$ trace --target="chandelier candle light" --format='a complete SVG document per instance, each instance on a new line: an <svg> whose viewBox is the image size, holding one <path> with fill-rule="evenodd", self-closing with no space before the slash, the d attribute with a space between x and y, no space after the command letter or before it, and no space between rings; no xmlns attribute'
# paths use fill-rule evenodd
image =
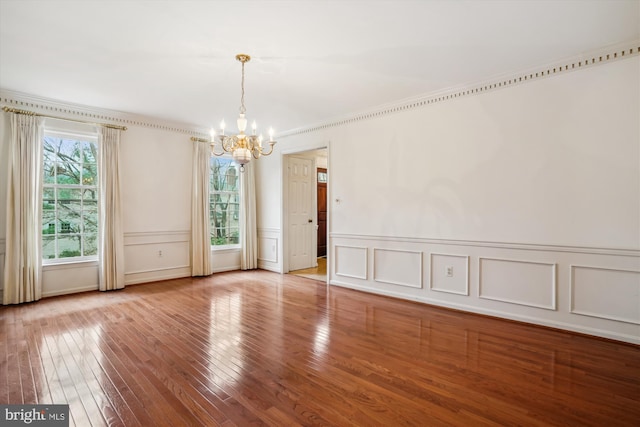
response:
<svg viewBox="0 0 640 427"><path fill-rule="evenodd" d="M225 124L223 120L220 125L221 129L218 135L211 128L211 152L213 155L220 156L226 153L231 153L234 161L238 163L242 172L244 172L244 165L250 162L252 157L257 159L261 156L268 156L273 152L273 148L276 143L273 139L273 129L269 128L269 139L268 143L270 147L268 152L263 151L263 139L262 135L257 135L257 130L256 122L253 120L251 136L244 133L248 122L245 117L246 109L244 103L244 67L245 63L250 61L250 56L245 54L237 54L236 59L242 63L241 98L240 114L237 120L237 125L239 133L235 135L225 135ZM223 151L219 153L215 151L216 140L221 146Z"/></svg>

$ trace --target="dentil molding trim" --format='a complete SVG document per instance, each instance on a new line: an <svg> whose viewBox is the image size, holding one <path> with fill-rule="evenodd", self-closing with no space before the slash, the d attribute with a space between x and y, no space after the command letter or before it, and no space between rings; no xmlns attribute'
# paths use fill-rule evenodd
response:
<svg viewBox="0 0 640 427"><path fill-rule="evenodd" d="M313 132L422 107L463 97L475 95L540 79L636 56L640 53L640 40L638 40L577 56L555 63L481 82L398 101L355 114L279 133L279 137L285 137ZM90 121L102 121L117 124L145 127L187 134L198 137L208 137L207 131L193 124L175 123L155 118L137 115L130 113L66 103L55 100L3 89L0 93L0 104L16 108L34 110L41 113L48 113L75 119L84 119Z"/></svg>
<svg viewBox="0 0 640 427"><path fill-rule="evenodd" d="M175 122L113 110L68 103L24 93L2 89L0 93L0 104L10 107L34 111L38 113L54 115L75 120L84 120L92 122L104 122L123 125L144 127L186 134L196 136L202 136L206 134L195 125Z"/></svg>
<svg viewBox="0 0 640 427"><path fill-rule="evenodd" d="M352 115L332 119L332 120L280 133L279 138L309 133L389 115L463 97L471 96L495 90L513 86L552 76L566 73L640 55L640 40L637 41L621 44L573 57L554 63L498 77L482 82L476 82L471 84L401 100Z"/></svg>

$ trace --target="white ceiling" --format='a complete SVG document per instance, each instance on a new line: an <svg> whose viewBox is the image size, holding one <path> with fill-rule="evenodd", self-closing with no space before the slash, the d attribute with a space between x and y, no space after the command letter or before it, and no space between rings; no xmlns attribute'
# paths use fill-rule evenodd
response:
<svg viewBox="0 0 640 427"><path fill-rule="evenodd" d="M127 112L205 127L217 125L222 118L232 125L239 108L241 64L234 59L236 53L246 53L254 57L246 66L246 116L264 127L270 124L278 131L286 131L406 98L427 94L542 65L601 48L640 39L640 0L436 1L304 1L240 1L0 0L0 88L72 103Z"/></svg>

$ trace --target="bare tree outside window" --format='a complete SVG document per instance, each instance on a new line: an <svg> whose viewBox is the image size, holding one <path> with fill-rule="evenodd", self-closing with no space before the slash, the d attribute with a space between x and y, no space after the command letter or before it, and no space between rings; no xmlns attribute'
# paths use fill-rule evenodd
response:
<svg viewBox="0 0 640 427"><path fill-rule="evenodd" d="M221 157L223 158L212 158L210 165L211 169L210 178L210 210L211 232L211 246L235 245L239 244L239 211L240 205L238 168L232 159Z"/></svg>
<svg viewBox="0 0 640 427"><path fill-rule="evenodd" d="M97 159L97 143L93 141L79 140L71 138L46 135L43 141L43 164L44 170L42 224L42 245L43 259L53 259L97 256L98 222Z"/></svg>

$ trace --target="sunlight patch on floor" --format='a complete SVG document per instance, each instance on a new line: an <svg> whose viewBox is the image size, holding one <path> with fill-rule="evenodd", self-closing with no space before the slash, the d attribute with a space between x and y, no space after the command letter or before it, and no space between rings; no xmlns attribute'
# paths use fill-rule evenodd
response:
<svg viewBox="0 0 640 427"><path fill-rule="evenodd" d="M319 266L310 268L292 271L289 272L289 274L321 281L326 282L327 278L327 261L326 257L321 257L317 259L318 265Z"/></svg>

